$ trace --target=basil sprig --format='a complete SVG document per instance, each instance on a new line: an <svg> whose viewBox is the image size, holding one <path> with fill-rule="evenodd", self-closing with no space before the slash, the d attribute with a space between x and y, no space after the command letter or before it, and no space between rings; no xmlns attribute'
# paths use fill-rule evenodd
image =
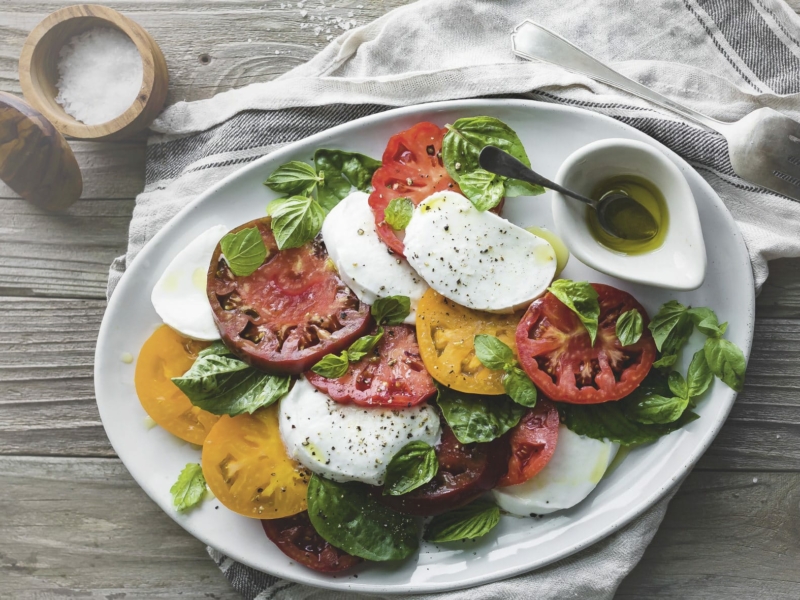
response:
<svg viewBox="0 0 800 600"><path fill-rule="evenodd" d="M308 514L314 528L326 541L352 555L375 561L402 560L415 552L419 544L416 522L412 517L395 512L379 503L369 491L368 486L358 483L337 483L313 474L307 492Z"/></svg>
<svg viewBox="0 0 800 600"><path fill-rule="evenodd" d="M469 394L464 393L440 386L437 403L446 421L456 437L462 444L490 442L500 437L519 423L526 409L506 396Z"/></svg>
<svg viewBox="0 0 800 600"><path fill-rule="evenodd" d="M289 392L291 377L266 374L233 357L225 346L219 343L202 351L189 370L181 377L172 378L172 382L188 397L192 404L213 414L233 416L244 413L252 414L255 410L272 404Z"/></svg>
<svg viewBox="0 0 800 600"><path fill-rule="evenodd" d="M616 335L623 347L630 346L638 342L641 337L643 330L643 319L639 311L635 308L622 313L618 319L615 328Z"/></svg>
<svg viewBox="0 0 800 600"><path fill-rule="evenodd" d="M494 336L484 334L474 335L474 345L476 357L487 368L494 370L503 370L502 384L508 396L518 404L531 408L536 405L537 397L537 389L525 372L519 366L512 349L498 338Z"/></svg>
<svg viewBox="0 0 800 600"><path fill-rule="evenodd" d="M177 480L170 489L173 501L173 506L180 512L184 512L197 505L202 501L206 492L206 482L203 474L201 465L194 463L188 463L180 473Z"/></svg>
<svg viewBox="0 0 800 600"><path fill-rule="evenodd" d="M317 192L317 201L328 212L350 193L353 188L366 192L370 190L372 177L375 171L381 166L381 162L359 153L338 150L320 149L314 153L314 161L317 173L321 180Z"/></svg>
<svg viewBox="0 0 800 600"><path fill-rule="evenodd" d="M442 159L445 167L452 178L457 182L464 193L480 211L487 210L497 205L505 196L536 195L543 193L545 188L494 174L480 168L479 156L482 149L490 145L495 146L509 153L529 167L530 161L518 136L508 125L493 117L479 116L459 119L449 126L442 145Z"/></svg>
<svg viewBox="0 0 800 600"><path fill-rule="evenodd" d="M326 355L311 368L312 372L329 379L337 379L345 375L349 367L350 363L354 363L360 360L374 349L382 338L384 334L383 328L379 327L375 334L363 336L352 343L349 348L338 355L332 354Z"/></svg>
<svg viewBox="0 0 800 600"><path fill-rule="evenodd" d="M477 500L465 506L434 517L432 521L427 526L423 536L425 540L435 543L451 542L482 537L490 531L500 522L500 510L493 502L486 500Z"/></svg>
<svg viewBox="0 0 800 600"><path fill-rule="evenodd" d="M321 229L326 214L323 208L310 196L298 195L284 198L279 198L270 203L267 213L272 217L271 226L277 245L280 250L300 247L314 239Z"/></svg>
<svg viewBox="0 0 800 600"><path fill-rule="evenodd" d="M220 241L222 253L228 265L233 273L238 276L247 276L251 274L262 265L268 254L266 246L257 227L243 229L237 232L226 234Z"/></svg>
<svg viewBox="0 0 800 600"><path fill-rule="evenodd" d="M437 474L439 464L434 448L422 441L412 441L407 444L394 455L387 467L383 491L383 495L389 495L396 496L408 493L429 482Z"/></svg>
<svg viewBox="0 0 800 600"><path fill-rule="evenodd" d="M410 313L410 297L397 295L377 299L371 307L371 313L376 322L380 325L398 325L403 323L405 319Z"/></svg>
<svg viewBox="0 0 800 600"><path fill-rule="evenodd" d="M277 192L289 195L306 195L311 193L316 186L323 181L323 177L317 173L313 167L306 163L298 161L292 161L279 167L272 173L264 183L268 187Z"/></svg>
<svg viewBox="0 0 800 600"><path fill-rule="evenodd" d="M548 289L554 296L576 314L589 333L592 345L595 341L597 333L600 310L597 291L587 282L583 281L578 282L564 279L554 280Z"/></svg>
<svg viewBox="0 0 800 600"><path fill-rule="evenodd" d="M385 210L384 217L385 222L393 229L397 231L406 229L413 215L414 207L413 202L407 197L393 198L387 206Z"/></svg>

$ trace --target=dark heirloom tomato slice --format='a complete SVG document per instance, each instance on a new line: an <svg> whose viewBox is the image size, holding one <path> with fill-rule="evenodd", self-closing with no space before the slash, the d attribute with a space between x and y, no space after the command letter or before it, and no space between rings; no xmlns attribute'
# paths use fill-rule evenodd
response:
<svg viewBox="0 0 800 600"><path fill-rule="evenodd" d="M400 408L410 407L422 402L436 393L436 388L433 380L423 365L416 339L416 334L413 327L406 325L384 327L383 337L373 351L355 363L351 363L346 374L338 379L328 379L310 371L304 375L312 385L336 401L344 404L353 403L364 406L392 406Z"/></svg>
<svg viewBox="0 0 800 600"><path fill-rule="evenodd" d="M539 389L553 400L579 404L592 404L621 399L635 390L648 373L656 356L656 347L648 327L649 319L643 307L628 293L607 285L592 284L599 297L600 313L597 337L592 347L588 332L574 313L550 293L532 303L523 317L516 331L517 349L522 367ZM631 346L622 347L616 335L616 322L621 314L635 307L643 317L643 332L639 341Z"/></svg>
<svg viewBox="0 0 800 600"><path fill-rule="evenodd" d="M384 496L378 487L375 492L382 503L397 511L413 515L426 516L436 515L467 504L485 492L495 487L500 479L505 475L509 459L509 446L508 437L504 436L488 443L461 444L443 419L441 443L435 448L439 464L437 475L428 483L407 494L400 496Z"/></svg>
<svg viewBox="0 0 800 600"><path fill-rule="evenodd" d="M268 538L286 555L304 566L319 572L331 573L338 572L348 569L362 562L361 558L355 557L331 545L318 534L311 523L306 510L290 517L268 520L262 520L262 525Z"/></svg>
<svg viewBox="0 0 800 600"><path fill-rule="evenodd" d="M374 190L370 195L369 202L374 214L378 235L393 251L402 256L404 247L395 230L384 222L384 213L392 198L409 197L415 206L435 192L446 190L460 191L457 185L448 174L441 160L442 141L447 130L429 122L422 122L391 137L382 158L382 166L373 173L372 183Z"/></svg>
<svg viewBox="0 0 800 600"><path fill-rule="evenodd" d="M221 255L219 244L212 257L207 280L207 293L223 342L241 359L258 368L274 372L300 373L308 369L326 354L339 351L367 332L371 324L369 306L362 304L339 277L329 260L324 246L318 239L299 248L279 251L267 217L244 224L233 231L257 227L268 250L266 261L253 273L244 277L234 275Z"/></svg>
<svg viewBox="0 0 800 600"><path fill-rule="evenodd" d="M498 482L498 486L505 486L519 484L529 480L543 469L553 456L557 443L560 420L558 411L554 403L541 397L534 408L528 410L517 425L511 430L510 435L511 456L509 462L507 474Z"/></svg>

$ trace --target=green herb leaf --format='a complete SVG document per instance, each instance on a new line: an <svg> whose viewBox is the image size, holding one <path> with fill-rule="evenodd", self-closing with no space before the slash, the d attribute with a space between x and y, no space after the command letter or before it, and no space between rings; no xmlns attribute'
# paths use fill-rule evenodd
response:
<svg viewBox="0 0 800 600"><path fill-rule="evenodd" d="M727 323L719 324L717 316L711 308L703 307L698 307L687 310L694 324L700 332L709 337L721 337L725 332L727 328Z"/></svg>
<svg viewBox="0 0 800 600"><path fill-rule="evenodd" d="M463 174L459 183L459 187L464 194L479 211L486 211L491 209L498 205L503 199L505 190L503 181L501 177L483 169L478 169Z"/></svg>
<svg viewBox="0 0 800 600"><path fill-rule="evenodd" d="M536 387L526 373L520 367L515 366L507 369L502 379L502 383L505 391L512 400L518 404L532 409L536 404L538 395Z"/></svg>
<svg viewBox="0 0 800 600"><path fill-rule="evenodd" d="M684 378L678 371L672 371L668 377L668 384L672 393L679 398L688 398L688 388Z"/></svg>
<svg viewBox="0 0 800 600"><path fill-rule="evenodd" d="M172 382L188 397L192 404L213 414L234 416L245 412L252 414L255 410L270 405L289 392L291 377L266 374L229 355L206 354L197 358L190 369L182 377L172 378Z"/></svg>
<svg viewBox="0 0 800 600"><path fill-rule="evenodd" d="M314 528L326 541L352 555L375 561L403 560L415 552L419 544L416 521L411 517L392 511L378 502L369 491L368 486L358 483L336 483L313 474L307 490L308 514Z"/></svg>
<svg viewBox="0 0 800 600"><path fill-rule="evenodd" d="M438 473L438 460L434 448L422 441L412 441L404 446L398 453L393 456L387 468L384 486L383 495L391 495L396 496L408 493L429 482Z"/></svg>
<svg viewBox="0 0 800 600"><path fill-rule="evenodd" d="M198 358L210 355L225 356L233 356L233 354L227 346L220 340L216 340L209 346L205 348L198 353Z"/></svg>
<svg viewBox="0 0 800 600"><path fill-rule="evenodd" d="M510 178L503 178L505 187L505 197L530 196L542 195L546 191L544 187L519 180Z"/></svg>
<svg viewBox="0 0 800 600"><path fill-rule="evenodd" d="M379 327L378 331L373 335L369 335L363 336L351 344L347 352L347 357L350 362L357 362L358 361L372 351L382 338L384 334L383 328Z"/></svg>
<svg viewBox="0 0 800 600"><path fill-rule="evenodd" d="M516 425L525 413L525 407L516 403L506 396L467 394L447 388L441 387L437 402L444 417L457 439L463 444L478 442L482 443L489 442L501 436Z"/></svg>
<svg viewBox="0 0 800 600"><path fill-rule="evenodd" d="M640 340L643 330L643 320L641 315L638 310L634 308L625 312L619 316L616 325L616 334L620 342L623 347L632 345Z"/></svg>
<svg viewBox="0 0 800 600"><path fill-rule="evenodd" d="M317 192L318 202L328 212L351 192L352 186L361 191L369 191L371 184L371 180L375 170L381 166L381 162L359 153L338 150L320 149L314 153L314 161L317 173L322 179Z"/></svg>
<svg viewBox="0 0 800 600"><path fill-rule="evenodd" d="M413 215L414 207L413 202L407 197L393 198L389 203L385 211L384 221L394 230L404 230L408 225Z"/></svg>
<svg viewBox="0 0 800 600"><path fill-rule="evenodd" d="M329 354L324 357L313 366L312 365L311 371L323 377L330 379L338 379L346 374L349 366L349 360L348 353L345 351L338 355Z"/></svg>
<svg viewBox="0 0 800 600"><path fill-rule="evenodd" d="M706 341L704 347L704 353L710 371L732 389L738 392L743 389L746 362L742 351L733 343L726 339L710 337Z"/></svg>
<svg viewBox="0 0 800 600"><path fill-rule="evenodd" d="M286 198L280 198L272 202L269 206L272 218L271 227L278 246L281 250L300 247L314 239L321 229L325 216L325 212L322 208L313 198L305 196L293 196Z"/></svg>
<svg viewBox="0 0 800 600"><path fill-rule="evenodd" d="M265 244L257 227L253 227L241 230L235 233L228 233L220 241L221 249L227 263L234 274L238 276L247 276L251 274L262 265L268 254Z"/></svg>
<svg viewBox="0 0 800 600"><path fill-rule="evenodd" d="M274 171L264 183L267 187L277 192L289 195L307 195L311 193L319 181L323 180L317 174L313 167L304 162L296 161L292 161L279 167Z"/></svg>
<svg viewBox="0 0 800 600"><path fill-rule="evenodd" d="M442 543L482 537L490 531L499 523L500 515L500 510L493 502L486 500L477 500L465 506L434 517L425 530L424 539L434 543Z"/></svg>
<svg viewBox="0 0 800 600"><path fill-rule="evenodd" d="M596 339L600 310L597 291L587 282L577 282L563 279L559 279L554 281L548 289L564 304L576 314L584 325L589 333L592 345Z"/></svg>
<svg viewBox="0 0 800 600"><path fill-rule="evenodd" d="M507 366L514 366L516 363L516 358L511 348L495 336L483 334L474 335L474 345L476 357L487 369L499 370L503 369Z"/></svg>
<svg viewBox="0 0 800 600"><path fill-rule="evenodd" d="M627 407L626 414L635 421L642 424L667 424L675 422L682 416L688 405L688 398L675 397L669 396L652 395L645 400L632 404Z"/></svg>
<svg viewBox="0 0 800 600"><path fill-rule="evenodd" d="M653 363L653 367L664 369L672 367L676 363L677 359L677 355L664 355Z"/></svg>
<svg viewBox="0 0 800 600"><path fill-rule="evenodd" d="M683 305L674 300L670 300L661 307L659 311L653 318L648 326L652 334L658 350L666 354L677 354L677 351L671 353L669 348L664 348L665 343L669 337L685 327L685 322L691 324L691 320L687 312L687 308ZM676 344L673 341L673 349ZM691 334L691 328L688 333Z"/></svg>
<svg viewBox="0 0 800 600"><path fill-rule="evenodd" d="M188 463L181 472L177 480L170 489L173 500L173 505L178 511L183 512L197 505L202 501L206 491L206 482L203 474L201 465L194 463Z"/></svg>
<svg viewBox="0 0 800 600"><path fill-rule="evenodd" d="M702 349L695 353L689 366L687 374L687 392L691 402L692 399L701 395L706 391L713 381L713 376L705 356L705 351Z"/></svg>
<svg viewBox="0 0 800 600"><path fill-rule="evenodd" d="M410 313L410 298L406 296L401 296L397 295L377 299L371 308L371 313L376 322L380 325L397 325L402 324L405 319Z"/></svg>

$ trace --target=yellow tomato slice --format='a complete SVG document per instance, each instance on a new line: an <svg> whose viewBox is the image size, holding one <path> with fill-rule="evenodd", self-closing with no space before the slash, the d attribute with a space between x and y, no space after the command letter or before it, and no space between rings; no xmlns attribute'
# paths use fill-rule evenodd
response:
<svg viewBox="0 0 800 600"><path fill-rule="evenodd" d="M243 414L233 417L223 416L212 429L204 443L202 453L203 474L210 489L221 503L229 509L244 516L262 519L275 519L290 516L306 510L306 494L310 473L288 457L279 432L278 403L251 414Z"/></svg>
<svg viewBox="0 0 800 600"><path fill-rule="evenodd" d="M467 393L498 395L505 393L502 383L503 371L486 369L476 357L473 342L475 335L486 334L498 337L516 353L515 331L523 313L497 314L473 310L454 303L430 288L420 300L417 309L417 337L423 363L434 379L455 390Z"/></svg>
<svg viewBox="0 0 800 600"><path fill-rule="evenodd" d="M165 325L161 325L147 340L140 351L135 372L135 383L137 394L144 409L156 423L172 434L190 443L201 445L212 426L218 421L219 417L192 405L190 401L177 386L172 383L171 378L182 376L192 365L199 351L208 346L208 342L199 342L183 336Z"/></svg>

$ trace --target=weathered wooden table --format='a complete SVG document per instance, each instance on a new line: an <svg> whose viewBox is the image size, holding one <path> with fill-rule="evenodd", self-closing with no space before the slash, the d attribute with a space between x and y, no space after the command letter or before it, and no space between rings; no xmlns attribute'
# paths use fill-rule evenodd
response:
<svg viewBox="0 0 800 600"><path fill-rule="evenodd" d="M145 145L143 139L120 143L73 143L85 178L84 198L62 217L42 214L0 184L0 289L5 313L0 318L0 599L99 598L200 598L233 599L237 597L206 554L203 545L182 530L139 489L115 455L101 426L94 399L92 373L94 345L105 306L106 273L111 260L124 252L134 197L143 187ZM746 386L721 433L672 502L664 522L640 564L620 588L618 598L800 599L800 259L773 261L770 279L758 300L757 326ZM164 51L171 72L170 101L203 99L223 90L269 79L309 59L350 22L364 23L399 5L405 0L327 0L324 10L316 0L303 6L271 0L108 0L106 4L133 17L152 33ZM0 5L0 89L18 94L17 59L26 35L47 13L74 2L45 0L1 0Z"/></svg>

